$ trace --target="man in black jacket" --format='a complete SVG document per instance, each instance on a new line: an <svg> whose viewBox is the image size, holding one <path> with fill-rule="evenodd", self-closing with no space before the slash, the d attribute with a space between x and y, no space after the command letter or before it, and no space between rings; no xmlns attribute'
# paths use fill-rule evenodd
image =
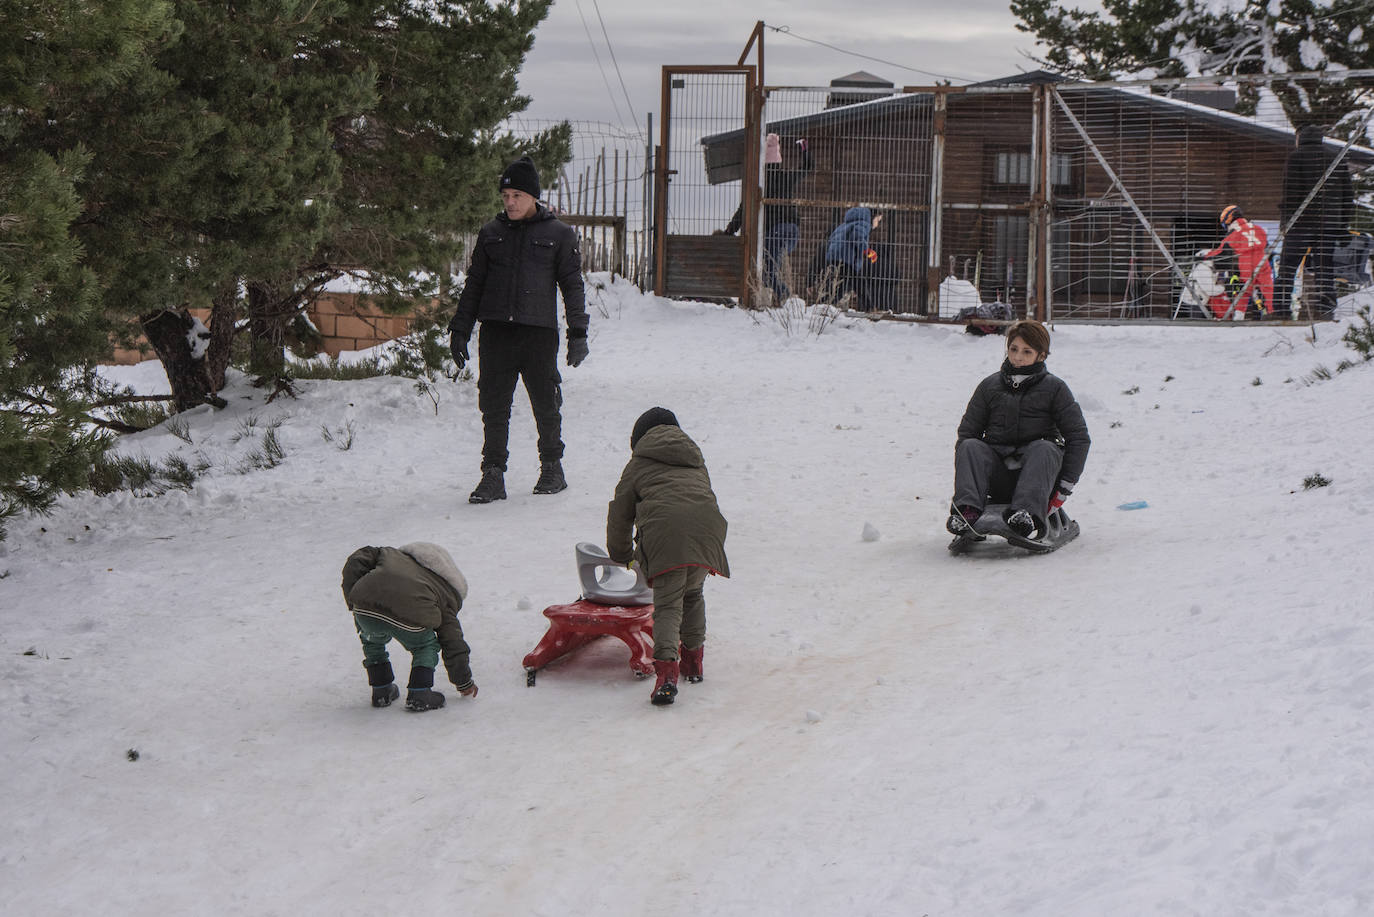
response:
<svg viewBox="0 0 1374 917"><path fill-rule="evenodd" d="M477 237L455 315L449 324L451 352L460 370L469 360L468 345L475 323L482 322L478 345L479 377L478 388L484 431L481 481L468 499L472 503L486 503L506 498L504 478L508 457L509 421L516 381L523 378L537 427L541 469L534 494L556 494L567 486L561 463L564 447L561 437L561 377L557 366L558 344L557 293L562 292L567 330L567 364L576 367L588 356L586 312L578 236L539 201L540 189L538 172L528 156L509 165L499 180L504 211L482 227Z"/></svg>
<svg viewBox="0 0 1374 917"><path fill-rule="evenodd" d="M1334 318L1336 302L1333 280L1333 260L1337 240L1345 235L1353 204L1351 177L1345 161L1338 163L1323 184L1323 178L1336 154L1324 148L1323 129L1317 125L1308 125L1299 129L1296 136L1296 148L1289 156L1285 169L1280 207L1281 225L1286 228L1276 281L1275 299L1279 314L1288 315L1293 305L1291 297L1295 275L1300 265L1303 269L1304 287L1312 295L1308 300L1316 302L1317 318ZM1305 209L1298 215L1297 210L1314 188L1318 189Z"/></svg>

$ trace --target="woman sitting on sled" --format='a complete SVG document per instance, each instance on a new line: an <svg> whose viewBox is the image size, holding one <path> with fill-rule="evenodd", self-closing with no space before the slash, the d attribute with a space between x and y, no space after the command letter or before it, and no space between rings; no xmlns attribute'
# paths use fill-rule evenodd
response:
<svg viewBox="0 0 1374 917"><path fill-rule="evenodd" d="M999 371L982 380L972 395L958 429L955 459L955 489L947 529L958 537L978 540L982 537L973 527L989 503L1006 504L1002 520L1011 532L1023 539L1039 539L1047 532L1047 517L1061 506L1082 474L1091 441L1082 412L1065 382L1046 370L1045 361L1049 353L1050 335L1043 323L1022 319L1006 329L1006 357Z"/></svg>

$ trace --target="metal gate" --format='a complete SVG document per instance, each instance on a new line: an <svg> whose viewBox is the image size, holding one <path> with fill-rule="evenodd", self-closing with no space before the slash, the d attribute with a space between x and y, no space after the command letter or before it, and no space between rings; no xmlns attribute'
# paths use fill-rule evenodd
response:
<svg viewBox="0 0 1374 917"><path fill-rule="evenodd" d="M758 108L754 65L730 66L665 66L662 71L661 130L655 172L655 291L658 295L699 299L738 300L742 306L750 304L750 268L757 244L755 220L742 220L738 235L724 232L738 208L744 215L757 211L757 180L717 183L708 180L708 169L723 168L739 179L759 174ZM748 141L732 151L734 162L703 162L703 137L738 130Z"/></svg>

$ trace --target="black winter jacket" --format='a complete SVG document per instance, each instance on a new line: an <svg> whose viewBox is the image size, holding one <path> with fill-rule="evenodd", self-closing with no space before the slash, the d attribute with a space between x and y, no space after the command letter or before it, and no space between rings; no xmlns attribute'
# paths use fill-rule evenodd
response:
<svg viewBox="0 0 1374 917"><path fill-rule="evenodd" d="M449 330L467 340L477 321L499 321L557 329L557 291L562 290L568 337L585 337L589 321L585 307L578 235L573 229L556 218L543 204L538 204L535 215L524 221L510 221L503 212L482 227L474 244L465 282Z"/></svg>
<svg viewBox="0 0 1374 917"><path fill-rule="evenodd" d="M1058 479L1072 488L1082 475L1090 445L1089 433L1080 408L1066 383L1047 371L1043 362L1017 369L1005 360L1001 370L983 379L975 389L958 428L958 439L982 439L1004 457L1013 455L1030 442L1043 439L1062 442L1065 451Z"/></svg>
<svg viewBox="0 0 1374 917"><path fill-rule="evenodd" d="M1325 148L1323 135L1319 127L1307 126L1299 130L1296 149L1289 155L1285 168L1280 206L1281 221L1286 225L1311 190L1319 183L1336 154ZM1351 177L1345 159L1336 168L1293 225L1295 231L1341 232L1345 230L1352 214L1353 196Z"/></svg>

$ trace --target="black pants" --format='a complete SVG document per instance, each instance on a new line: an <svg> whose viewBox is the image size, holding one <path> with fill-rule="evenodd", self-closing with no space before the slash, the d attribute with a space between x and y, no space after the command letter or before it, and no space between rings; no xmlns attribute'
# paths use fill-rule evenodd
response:
<svg viewBox="0 0 1374 917"><path fill-rule="evenodd" d="M1276 314L1281 313L1285 319L1291 314L1288 310L1293 308L1292 292L1296 271L1302 264L1304 279L1304 298L1315 304L1315 318L1330 318L1334 316L1336 305L1333 278L1334 237L1317 230L1294 228L1284 240L1275 285Z"/></svg>
<svg viewBox="0 0 1374 917"><path fill-rule="evenodd" d="M482 468L497 467L504 471L507 467L509 426L513 397L518 377L522 378L530 401L538 435L538 450L541 463L561 460L564 450L561 434L561 378L557 365L559 342L557 329L502 322L482 322L479 333L478 352L479 363L478 400L484 427Z"/></svg>

